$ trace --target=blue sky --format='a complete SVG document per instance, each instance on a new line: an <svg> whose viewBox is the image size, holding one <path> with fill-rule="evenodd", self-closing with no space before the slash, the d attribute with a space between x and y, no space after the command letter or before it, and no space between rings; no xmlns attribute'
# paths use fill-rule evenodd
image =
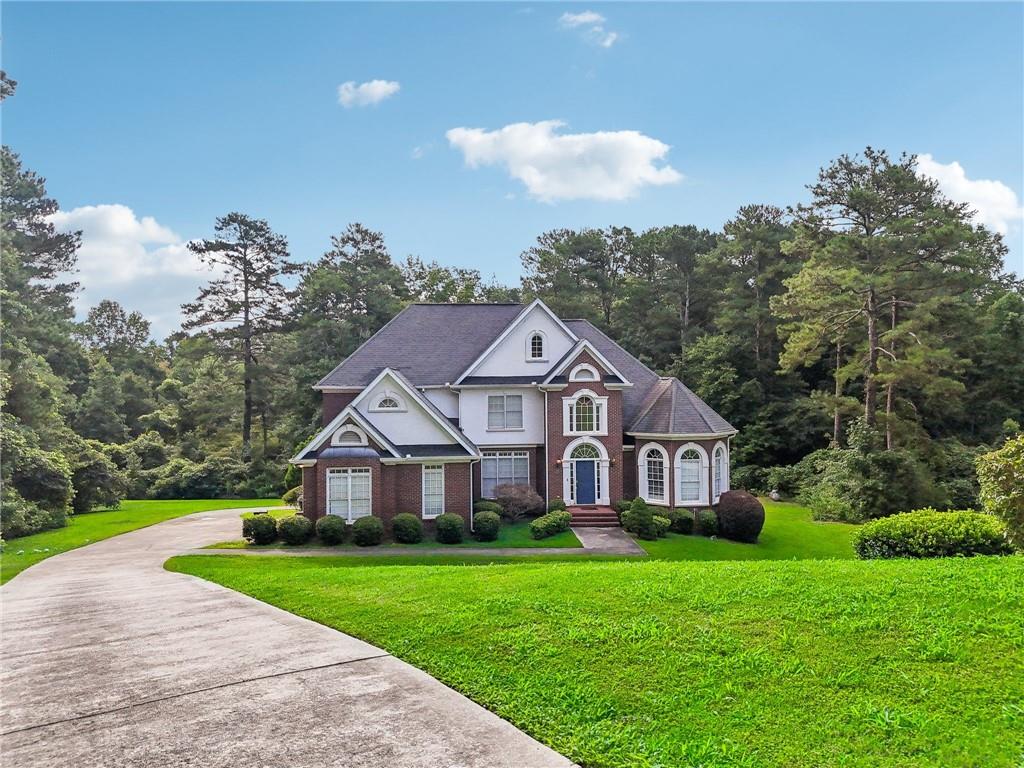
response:
<svg viewBox="0 0 1024 768"><path fill-rule="evenodd" d="M174 327L177 304L192 297L200 280L182 243L210 234L214 218L234 209L265 218L288 238L295 259L315 259L350 221L383 231L395 258L415 254L514 282L520 274L519 254L543 231L557 227L690 223L717 228L746 202L789 204L803 200L818 168L837 155L871 146L931 155L929 169L950 192L973 197L986 222L1005 231L1012 252L1007 266L1024 275L1021 199L1024 189L1024 4L839 4L540 4L4 3L3 66L20 86L3 108L3 137L47 182L64 213L58 224L86 230L82 261L83 305L111 296L153 318L158 336ZM347 106L338 99L343 83L351 83Z"/></svg>

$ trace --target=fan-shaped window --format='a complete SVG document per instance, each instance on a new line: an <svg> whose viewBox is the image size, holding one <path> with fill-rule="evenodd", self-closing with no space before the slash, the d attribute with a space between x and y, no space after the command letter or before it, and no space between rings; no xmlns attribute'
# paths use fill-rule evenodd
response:
<svg viewBox="0 0 1024 768"><path fill-rule="evenodd" d="M535 333L531 335L529 345L529 355L531 359L537 360L544 359L545 355L544 350L544 337L539 333Z"/></svg>
<svg viewBox="0 0 1024 768"><path fill-rule="evenodd" d="M596 381L600 379L596 369L593 366L583 363L573 368L569 376L569 381Z"/></svg>
<svg viewBox="0 0 1024 768"><path fill-rule="evenodd" d="M699 502L701 497L701 456L695 449L688 449L680 455L680 502Z"/></svg>
<svg viewBox="0 0 1024 768"><path fill-rule="evenodd" d="M572 452L570 458L573 459L600 459L600 454L596 447L592 445L584 443L576 447Z"/></svg>
<svg viewBox="0 0 1024 768"><path fill-rule="evenodd" d="M389 391L378 395L372 402L371 411L404 411L405 407L403 401L397 394Z"/></svg>
<svg viewBox="0 0 1024 768"><path fill-rule="evenodd" d="M331 442L332 446L364 446L368 444L367 437L363 430L354 425L348 424L338 429L332 437Z"/></svg>
<svg viewBox="0 0 1024 768"><path fill-rule="evenodd" d="M377 407L383 409L398 409L399 405L398 401L393 398L389 397L384 397L378 402Z"/></svg>

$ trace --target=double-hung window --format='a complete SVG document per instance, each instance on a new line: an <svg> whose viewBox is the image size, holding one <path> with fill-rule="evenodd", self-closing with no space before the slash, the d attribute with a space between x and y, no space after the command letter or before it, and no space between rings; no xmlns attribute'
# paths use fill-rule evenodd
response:
<svg viewBox="0 0 1024 768"><path fill-rule="evenodd" d="M523 428L523 395L488 395L488 430L517 430Z"/></svg>
<svg viewBox="0 0 1024 768"><path fill-rule="evenodd" d="M424 465L422 475L422 518L432 518L436 517L444 512L444 465Z"/></svg>
<svg viewBox="0 0 1024 768"><path fill-rule="evenodd" d="M495 487L506 484L528 485L530 481L529 472L529 454L525 451L500 451L498 452L485 452L481 461L481 495L486 498L495 498Z"/></svg>
<svg viewBox="0 0 1024 768"><path fill-rule="evenodd" d="M370 515L372 510L371 495L371 470L367 468L332 468L327 470L327 513L341 517L350 523L359 518Z"/></svg>
<svg viewBox="0 0 1024 768"><path fill-rule="evenodd" d="M701 462L700 453L690 448L682 454L680 461L680 502L699 502L701 498Z"/></svg>

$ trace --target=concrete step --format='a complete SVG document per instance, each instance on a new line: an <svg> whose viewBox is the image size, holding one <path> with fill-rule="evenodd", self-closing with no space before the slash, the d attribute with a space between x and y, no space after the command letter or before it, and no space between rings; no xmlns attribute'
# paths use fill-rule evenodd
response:
<svg viewBox="0 0 1024 768"><path fill-rule="evenodd" d="M570 527L598 527L602 528L613 527L619 527L619 524L617 520L612 521L578 520L573 520Z"/></svg>

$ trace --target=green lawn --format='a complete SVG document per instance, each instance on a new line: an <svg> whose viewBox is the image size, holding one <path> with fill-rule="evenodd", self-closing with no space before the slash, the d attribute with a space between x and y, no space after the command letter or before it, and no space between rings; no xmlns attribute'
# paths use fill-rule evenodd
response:
<svg viewBox="0 0 1024 768"><path fill-rule="evenodd" d="M270 506L282 504L279 499L246 499L242 500L125 500L117 509L97 511L70 517L66 527L6 541L0 560L0 583L5 582L30 566L48 557L126 532L195 512L237 507Z"/></svg>
<svg viewBox="0 0 1024 768"><path fill-rule="evenodd" d="M660 559L675 560L825 559L853 559L855 555L852 545L852 538L857 526L843 523L824 523L814 521L809 510L798 505L761 499L766 510L766 521L757 544L746 544L720 539L669 534L667 538L637 542L652 556Z"/></svg>
<svg viewBox="0 0 1024 768"><path fill-rule="evenodd" d="M462 543L453 545L439 543L429 534L418 544L398 544L386 541L381 547L407 550L412 554L421 549L441 548L457 550L461 548L544 548L564 547L575 548L582 546L574 534L569 530L541 540L531 539L529 529L529 521L524 520L513 524L502 524L497 540L488 542L476 541L466 531L466 538ZM278 542L267 545L254 545L241 539L212 544L205 548L214 549L283 549L316 548L328 546L315 537L305 545L294 546ZM365 548L349 543L330 547L339 550L361 550L366 551L373 548ZM284 514L273 513L276 517Z"/></svg>
<svg viewBox="0 0 1024 768"><path fill-rule="evenodd" d="M197 556L171 559L167 568L201 576L366 640L423 669L584 766L1016 766L1024 759L1024 557L871 562L832 560L735 562L589 561L446 566L355 563L352 558L258 558Z"/></svg>

